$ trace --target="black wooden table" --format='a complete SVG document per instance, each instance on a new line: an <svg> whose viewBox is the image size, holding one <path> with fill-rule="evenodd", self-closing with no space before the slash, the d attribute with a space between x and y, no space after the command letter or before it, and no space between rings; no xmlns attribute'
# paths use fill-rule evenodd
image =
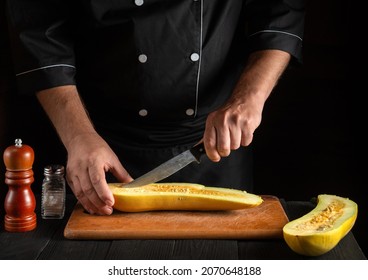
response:
<svg viewBox="0 0 368 280"><path fill-rule="evenodd" d="M41 220L39 207L36 208L38 226L35 230L21 233L11 233L4 230L3 221L0 231L0 259L5 260L147 260L235 260L239 259L258 260L307 260L311 259L354 260L366 260L366 257L359 246L351 231L333 250L321 256L312 258L299 255L293 252L282 239L268 240L72 240L64 238L63 231L76 203L74 196L69 194L67 198L65 218L61 220ZM280 200L290 220L297 218L312 210L316 206L311 202L286 201ZM37 206L40 200L37 198Z"/></svg>

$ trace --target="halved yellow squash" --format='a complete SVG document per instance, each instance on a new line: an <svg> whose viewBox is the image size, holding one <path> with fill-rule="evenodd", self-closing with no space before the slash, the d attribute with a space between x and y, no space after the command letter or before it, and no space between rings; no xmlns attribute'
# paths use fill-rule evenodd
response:
<svg viewBox="0 0 368 280"><path fill-rule="evenodd" d="M248 193L242 190L214 187L209 187L198 184L188 183L159 183L146 185L141 187L131 188L124 188L123 184L113 183L108 183L115 199L114 209L126 212L137 212L161 210L198 210L202 211L221 210L232 210L248 208L257 206L263 202L263 199L257 195Z"/></svg>
<svg viewBox="0 0 368 280"><path fill-rule="evenodd" d="M352 200L334 195L322 194L317 197L318 201L316 207L310 212L305 215L286 224L283 228L283 233L284 239L290 248L297 253L308 256L318 256L326 253L335 247L340 241L352 228L357 218L358 208L357 204Z"/></svg>

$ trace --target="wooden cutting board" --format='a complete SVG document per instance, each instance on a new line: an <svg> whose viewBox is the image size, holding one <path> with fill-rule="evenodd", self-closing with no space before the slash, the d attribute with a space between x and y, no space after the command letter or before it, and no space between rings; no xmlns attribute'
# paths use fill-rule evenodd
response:
<svg viewBox="0 0 368 280"><path fill-rule="evenodd" d="M282 228L289 221L278 198L274 196L266 195L261 195L264 200L262 204L256 207L247 209L230 211L158 211L135 213L127 213L116 211L110 216L99 216L91 215L85 212L81 205L77 203L72 213L64 230L64 236L69 239L251 239L282 238Z"/></svg>

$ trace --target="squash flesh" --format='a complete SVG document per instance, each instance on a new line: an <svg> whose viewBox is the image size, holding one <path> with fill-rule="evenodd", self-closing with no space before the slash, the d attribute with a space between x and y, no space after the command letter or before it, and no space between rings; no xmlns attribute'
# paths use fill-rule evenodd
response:
<svg viewBox="0 0 368 280"><path fill-rule="evenodd" d="M308 256L318 256L326 253L334 248L340 241L353 227L357 217L358 208L356 203L349 199L333 195L322 194L318 196L318 202L316 207L310 212L305 215L286 224L283 229L284 239L290 248L297 253Z"/></svg>
<svg viewBox="0 0 368 280"><path fill-rule="evenodd" d="M185 183L157 183L135 188L123 188L123 184L111 183L109 185L115 199L114 209L126 212L138 212L164 210L195 210L200 211L233 210L248 208L257 206L264 201L260 196L248 193L240 190L214 187L207 187L199 184Z"/></svg>

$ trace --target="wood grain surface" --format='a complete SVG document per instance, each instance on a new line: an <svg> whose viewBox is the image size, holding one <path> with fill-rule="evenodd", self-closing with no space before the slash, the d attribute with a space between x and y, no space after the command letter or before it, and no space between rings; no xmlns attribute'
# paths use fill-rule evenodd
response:
<svg viewBox="0 0 368 280"><path fill-rule="evenodd" d="M81 205L77 203L68 221L64 230L64 237L68 239L253 239L282 238L282 228L289 221L285 212L278 198L274 196L266 195L262 195L264 202L257 207L246 209L230 211L157 211L134 213L127 213L116 211L110 216L99 216L91 215L85 212Z"/></svg>

